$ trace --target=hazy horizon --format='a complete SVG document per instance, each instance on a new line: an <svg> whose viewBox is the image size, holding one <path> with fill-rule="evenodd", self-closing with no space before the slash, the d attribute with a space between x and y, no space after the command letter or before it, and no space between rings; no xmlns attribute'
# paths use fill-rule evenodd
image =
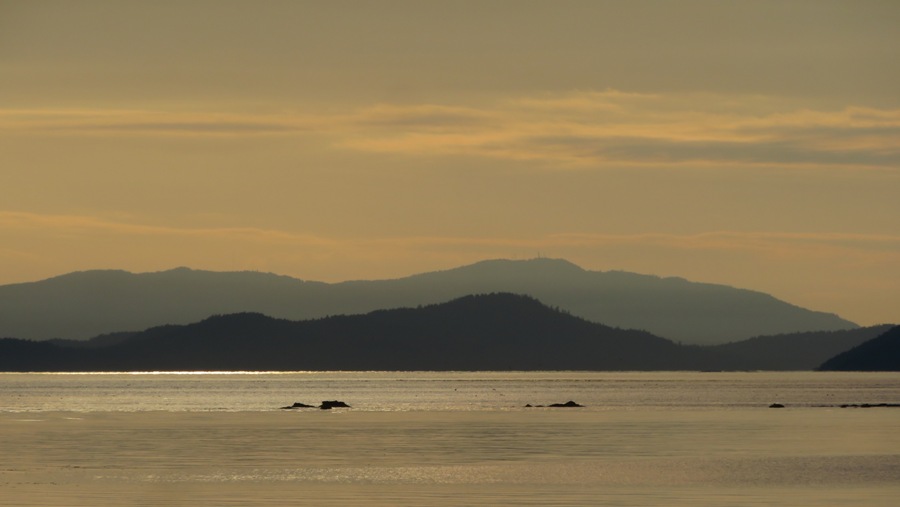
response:
<svg viewBox="0 0 900 507"><path fill-rule="evenodd" d="M214 271L261 271L320 281L396 278L493 259L564 258L590 271L619 270L722 284L769 293L784 301L867 325L900 321L900 66L900 3L876 1L642 2L586 1L333 2L192 0L187 2L0 0L0 286L90 269L161 271L181 266Z"/></svg>

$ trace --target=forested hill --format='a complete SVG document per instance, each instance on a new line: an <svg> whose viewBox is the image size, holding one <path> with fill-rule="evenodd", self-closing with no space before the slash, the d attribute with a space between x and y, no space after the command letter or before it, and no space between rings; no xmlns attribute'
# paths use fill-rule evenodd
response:
<svg viewBox="0 0 900 507"><path fill-rule="evenodd" d="M621 370L694 369L695 358L691 349L641 331L622 330L593 323L545 306L530 297L507 294L468 296L442 304L415 308L378 311L363 315L339 316L296 322L250 313L215 316L194 324L155 327L142 332L97 339L103 343L32 342L19 340L0 340L0 369L7 371L262 370Z"/></svg>
<svg viewBox="0 0 900 507"><path fill-rule="evenodd" d="M686 370L811 370L828 358L884 333L890 325L824 333L802 333L752 339L720 346L683 346L645 332L608 327L547 306L528 296L501 293L463 297L441 304L299 321L272 318L255 312L214 316L193 324L160 326L137 332L106 334L87 341L57 340L39 342L16 339L0 339L0 371L233 370Z"/></svg>
<svg viewBox="0 0 900 507"><path fill-rule="evenodd" d="M832 358L822 364L820 370L856 371L900 371L900 326L896 326L880 335Z"/></svg>
<svg viewBox="0 0 900 507"><path fill-rule="evenodd" d="M813 370L819 367L824 361L876 337L891 329L894 325L886 324L839 331L820 331L762 336L727 344L710 346L707 351L716 359L715 369L736 370Z"/></svg>

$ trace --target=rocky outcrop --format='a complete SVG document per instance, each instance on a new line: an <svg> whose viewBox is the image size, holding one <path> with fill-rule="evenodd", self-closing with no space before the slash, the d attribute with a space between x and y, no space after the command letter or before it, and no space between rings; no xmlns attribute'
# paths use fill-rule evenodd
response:
<svg viewBox="0 0 900 507"><path fill-rule="evenodd" d="M349 405L342 401L337 400L333 400L329 401L325 400L318 407L311 405L305 404L300 402L296 402L289 406L279 407L282 409L315 408L318 408L324 410L329 410L333 408L351 408Z"/></svg>
<svg viewBox="0 0 900 507"><path fill-rule="evenodd" d="M526 404L525 407L528 408L534 408L532 407L541 408L545 407L556 408L570 408L583 407L583 406L571 400L565 403L556 403L548 405L536 405Z"/></svg>
<svg viewBox="0 0 900 507"><path fill-rule="evenodd" d="M323 401L319 408L324 410L328 410L334 408L351 408L349 405L342 401L334 400L332 401Z"/></svg>
<svg viewBox="0 0 900 507"><path fill-rule="evenodd" d="M309 405L303 403L297 402L289 406L285 406L280 408L283 409L288 409L307 408L316 408L315 406Z"/></svg>
<svg viewBox="0 0 900 507"><path fill-rule="evenodd" d="M549 405L549 407L560 408L566 408L583 407L583 405L581 405L575 402L570 400L565 403L556 403Z"/></svg>

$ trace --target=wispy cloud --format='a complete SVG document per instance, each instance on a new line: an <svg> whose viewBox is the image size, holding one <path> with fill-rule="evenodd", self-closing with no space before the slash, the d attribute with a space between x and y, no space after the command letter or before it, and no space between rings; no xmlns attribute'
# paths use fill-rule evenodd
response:
<svg viewBox="0 0 900 507"><path fill-rule="evenodd" d="M900 167L900 110L880 110L850 107L832 111L818 111L780 100L756 97L685 95L644 95L609 91L521 99L495 103L481 110L482 118L491 120L464 124L430 122L428 130L407 125L385 123L385 128L378 132L363 131L345 141L344 146L367 151L418 154L450 154L539 161L558 167L599 167L611 165L645 165L714 164L720 167L763 165L778 167L859 167L895 169ZM400 114L393 107L391 115Z"/></svg>
<svg viewBox="0 0 900 507"><path fill-rule="evenodd" d="M37 109L33 110L0 110L0 130L71 135L100 135L107 136L124 135L213 136L281 135L308 131L315 126L307 119L295 116L210 113L193 113L139 110L112 110L108 109L86 110L78 109L64 110Z"/></svg>
<svg viewBox="0 0 900 507"><path fill-rule="evenodd" d="M351 118L354 123L361 126L380 127L395 129L433 130L483 128L492 125L496 125L497 118L491 112L467 107L456 107L436 105L425 105L403 106L384 104L379 104L363 110L357 113Z"/></svg>
<svg viewBox="0 0 900 507"><path fill-rule="evenodd" d="M130 110L0 110L0 129L57 135L150 136L280 136L316 134L325 136L334 146L356 151L424 156L460 156L531 161L548 168L594 168L647 165L652 166L713 165L717 167L874 168L893 170L900 168L900 111L847 106L837 109L817 109L798 100L771 97L703 94L638 94L611 90L525 97L462 105L422 104L381 104L339 112L308 111L304 113L256 114Z"/></svg>
<svg viewBox="0 0 900 507"><path fill-rule="evenodd" d="M184 238L207 239L264 243L302 243L310 245L327 245L333 242L323 238L268 229L240 227L176 227L133 223L91 216L42 214L4 211L0 213L0 230L13 231L28 231L42 235L73 238L87 238L100 235L111 235L123 238L140 236L176 239Z"/></svg>

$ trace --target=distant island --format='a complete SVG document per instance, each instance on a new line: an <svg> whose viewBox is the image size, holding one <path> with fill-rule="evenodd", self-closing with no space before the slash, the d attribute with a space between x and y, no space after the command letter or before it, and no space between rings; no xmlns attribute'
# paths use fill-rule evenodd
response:
<svg viewBox="0 0 900 507"><path fill-rule="evenodd" d="M900 371L900 325L875 338L865 342L826 361L819 369L825 371Z"/></svg>
<svg viewBox="0 0 900 507"><path fill-rule="evenodd" d="M193 324L156 326L143 331L102 335L88 341L57 340L35 341L8 338L0 340L0 371L60 371L301 370L683 370L814 369L829 358L889 331L889 325L838 332L761 337L734 344L716 346L681 345L644 331L622 329L594 323L557 308L550 307L529 296L504 293L465 296L440 304L297 321L269 317L255 312L213 316Z"/></svg>
<svg viewBox="0 0 900 507"><path fill-rule="evenodd" d="M210 272L181 268L162 272L137 274L120 271L89 271L72 273L41 281L0 286L0 337L46 340L56 338L85 340L101 334L123 331L137 331L166 324L189 324L213 315L253 312L290 320L318 319L332 315L362 314L383 309L404 308L441 303L468 295L504 292L527 295L577 317L618 328L637 329L680 343L709 345L729 343L758 336L818 331L851 330L859 326L835 315L801 308L760 292L713 284L617 271L587 271L565 260L540 258L528 260L489 260L466 266L391 280L357 281L330 284L256 272Z"/></svg>

